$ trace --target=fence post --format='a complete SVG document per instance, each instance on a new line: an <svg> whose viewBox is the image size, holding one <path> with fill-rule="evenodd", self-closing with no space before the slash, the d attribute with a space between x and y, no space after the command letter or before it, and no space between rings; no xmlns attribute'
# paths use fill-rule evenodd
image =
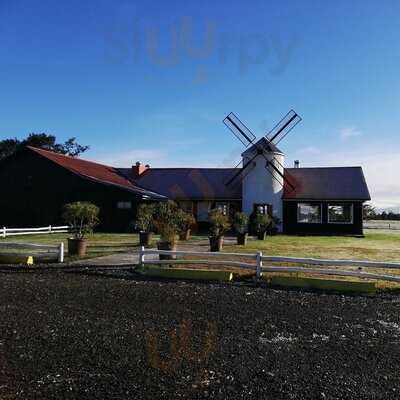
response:
<svg viewBox="0 0 400 400"><path fill-rule="evenodd" d="M262 253L263 252L259 251L257 253L256 263L257 261L256 268L256 275L257 281L261 276L261 269L263 265L262 260Z"/></svg>
<svg viewBox="0 0 400 400"><path fill-rule="evenodd" d="M59 246L59 250L58 261L59 263L63 263L64 261L64 244L62 241Z"/></svg>
<svg viewBox="0 0 400 400"><path fill-rule="evenodd" d="M6 227L3 227L2 232L2 237L5 238L6 236Z"/></svg>
<svg viewBox="0 0 400 400"><path fill-rule="evenodd" d="M140 247L139 258L139 265L141 268L144 264L145 258L144 250L145 252L145 247L143 246Z"/></svg>
<svg viewBox="0 0 400 400"><path fill-rule="evenodd" d="M52 227L53 226L49 225L48 230L49 233L53 232L52 231Z"/></svg>

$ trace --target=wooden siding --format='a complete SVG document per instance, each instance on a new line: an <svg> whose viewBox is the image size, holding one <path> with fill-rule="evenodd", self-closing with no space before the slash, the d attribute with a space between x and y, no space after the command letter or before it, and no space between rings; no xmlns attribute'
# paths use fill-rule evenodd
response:
<svg viewBox="0 0 400 400"><path fill-rule="evenodd" d="M362 204L364 203L360 201L308 201L283 201L283 232L289 234L308 234L331 235L336 234L341 235L345 234L352 235L363 235ZM339 203L349 204L353 204L353 224L348 224L328 223L328 204L341 204ZM322 223L297 223L297 207L298 203L321 204L322 219Z"/></svg>

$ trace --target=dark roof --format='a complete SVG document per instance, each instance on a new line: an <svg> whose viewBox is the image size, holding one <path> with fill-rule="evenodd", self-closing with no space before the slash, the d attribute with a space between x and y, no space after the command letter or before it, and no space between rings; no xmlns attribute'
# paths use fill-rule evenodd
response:
<svg viewBox="0 0 400 400"><path fill-rule="evenodd" d="M267 138L263 137L243 152L242 154L255 152L254 151L258 148L256 147L261 147L265 149L267 152L278 153L283 154L283 153L274 143L270 142Z"/></svg>
<svg viewBox="0 0 400 400"><path fill-rule="evenodd" d="M152 198L164 198L161 195L144 189L136 185L122 174L116 168L77 158L72 157L49 151L29 146L27 148L37 154L80 176L87 179L103 184L112 185L131 192L137 194L151 197Z"/></svg>
<svg viewBox="0 0 400 400"><path fill-rule="evenodd" d="M132 177L131 169L119 169L119 171L132 178L141 187L157 192L171 199L235 199L240 200L242 196L242 189L240 178L228 186L225 184L229 179L238 169L230 168L150 168L138 177Z"/></svg>
<svg viewBox="0 0 400 400"><path fill-rule="evenodd" d="M285 184L284 199L332 200L371 200L370 196L363 172L361 167L323 167L321 168L285 168L285 175L292 184L296 187L293 191L289 186Z"/></svg>

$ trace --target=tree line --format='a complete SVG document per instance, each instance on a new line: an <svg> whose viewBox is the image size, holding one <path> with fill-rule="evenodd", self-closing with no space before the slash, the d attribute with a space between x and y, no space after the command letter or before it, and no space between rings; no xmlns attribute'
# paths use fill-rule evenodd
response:
<svg viewBox="0 0 400 400"><path fill-rule="evenodd" d="M397 213L390 211L387 212L385 211L378 212L375 207L371 206L373 205L365 204L363 210L363 216L364 220L400 220L400 213Z"/></svg>
<svg viewBox="0 0 400 400"><path fill-rule="evenodd" d="M89 146L79 144L74 136L62 143L58 143L55 135L43 133L30 133L26 138L22 140L15 138L8 138L0 141L0 160L10 156L21 149L27 146L30 146L47 150L74 157L76 157L88 150Z"/></svg>

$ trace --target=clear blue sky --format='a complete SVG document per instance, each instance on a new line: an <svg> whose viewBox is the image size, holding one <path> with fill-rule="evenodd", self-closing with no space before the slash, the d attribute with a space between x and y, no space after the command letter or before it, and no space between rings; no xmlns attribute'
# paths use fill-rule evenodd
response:
<svg viewBox="0 0 400 400"><path fill-rule="evenodd" d="M303 166L338 165L363 165L375 204L382 206L400 206L400 188L396 173L399 167L400 45L400 1L242 1L160 1L144 2L100 0L96 1L0 0L0 45L1 58L0 137L23 136L30 132L54 133L61 141L75 135L80 142L92 146L86 157L125 167L139 159L157 166L229 166L240 156L241 146L220 122L227 113L234 111L260 136L292 107L305 119L282 144L289 165L298 157Z"/></svg>

